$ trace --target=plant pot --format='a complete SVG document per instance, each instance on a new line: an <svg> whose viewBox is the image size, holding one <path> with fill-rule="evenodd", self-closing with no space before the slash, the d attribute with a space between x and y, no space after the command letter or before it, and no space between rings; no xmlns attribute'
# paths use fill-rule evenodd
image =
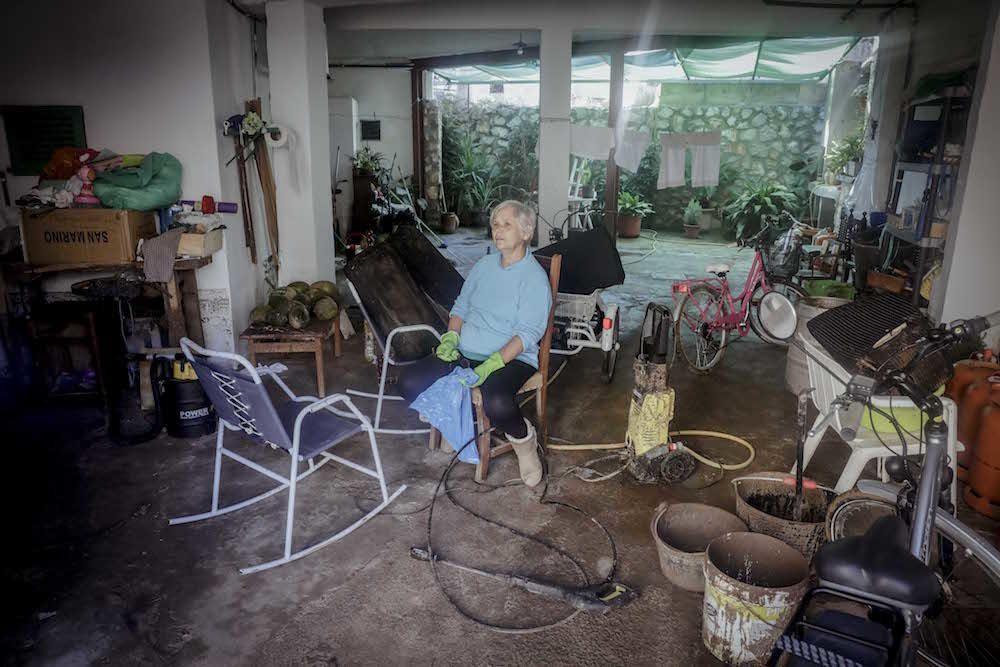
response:
<svg viewBox="0 0 1000 667"><path fill-rule="evenodd" d="M617 219L616 225L619 236L623 238L635 238L640 237L642 217L638 215L624 215L620 214Z"/></svg>
<svg viewBox="0 0 1000 667"><path fill-rule="evenodd" d="M857 176L859 163L854 160L847 162L843 170L843 172L846 176L853 177Z"/></svg>
<svg viewBox="0 0 1000 667"><path fill-rule="evenodd" d="M475 210L470 213L470 222L473 227L488 227L490 222L490 215L489 211Z"/></svg>
<svg viewBox="0 0 1000 667"><path fill-rule="evenodd" d="M691 239L695 239L699 238L700 231L701 227L697 224L692 225L690 224L684 224L683 226L685 238Z"/></svg>
<svg viewBox="0 0 1000 667"><path fill-rule="evenodd" d="M714 208L703 208L699 220L699 226L707 230L717 228L719 225L715 210Z"/></svg>
<svg viewBox="0 0 1000 667"><path fill-rule="evenodd" d="M459 217L453 212L443 213L441 220L441 232L445 234L450 234L456 232L460 224Z"/></svg>

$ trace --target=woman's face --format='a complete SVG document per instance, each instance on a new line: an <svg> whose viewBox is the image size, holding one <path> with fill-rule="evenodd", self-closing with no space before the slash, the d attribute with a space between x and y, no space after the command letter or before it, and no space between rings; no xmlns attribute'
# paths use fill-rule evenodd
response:
<svg viewBox="0 0 1000 667"><path fill-rule="evenodd" d="M498 212L492 226L492 236L495 245L500 252L513 251L526 244L530 237L525 232L517 220L517 215L511 208L505 208Z"/></svg>

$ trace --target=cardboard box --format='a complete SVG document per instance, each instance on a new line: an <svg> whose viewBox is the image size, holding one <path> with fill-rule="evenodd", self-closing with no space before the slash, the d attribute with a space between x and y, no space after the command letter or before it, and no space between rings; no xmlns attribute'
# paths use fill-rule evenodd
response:
<svg viewBox="0 0 1000 667"><path fill-rule="evenodd" d="M947 237L948 222L944 221L936 221L931 225L928 236L935 239Z"/></svg>
<svg viewBox="0 0 1000 667"><path fill-rule="evenodd" d="M177 251L177 256L182 257L203 257L210 256L222 248L223 240L223 230L219 229L215 229L205 234L187 233L182 234Z"/></svg>
<svg viewBox="0 0 1000 667"><path fill-rule="evenodd" d="M157 228L154 213L119 209L79 208L75 209L58 209L37 217L30 217L28 210L23 212L21 226L24 261L34 265L59 264L76 264L113 265L135 261L138 239L156 236Z"/></svg>

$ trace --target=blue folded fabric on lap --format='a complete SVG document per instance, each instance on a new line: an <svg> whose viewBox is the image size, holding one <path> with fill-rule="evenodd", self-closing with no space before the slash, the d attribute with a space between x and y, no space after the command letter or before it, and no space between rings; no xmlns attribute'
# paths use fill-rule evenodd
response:
<svg viewBox="0 0 1000 667"><path fill-rule="evenodd" d="M458 459L463 462L475 464L479 462L478 449L475 442L471 442L475 435L473 420L470 388L477 380L477 375L473 370L465 368L456 368L449 374L437 380L414 400L410 407L423 415L456 450L460 449Z"/></svg>

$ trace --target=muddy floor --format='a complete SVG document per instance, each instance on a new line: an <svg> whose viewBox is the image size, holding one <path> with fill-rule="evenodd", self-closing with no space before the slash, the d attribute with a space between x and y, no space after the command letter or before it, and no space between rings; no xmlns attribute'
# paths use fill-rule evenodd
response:
<svg viewBox="0 0 1000 667"><path fill-rule="evenodd" d="M617 565L616 578L641 592L639 601L601 617L582 613L564 622L567 607L469 575L440 570L447 596L468 613L495 625L521 628L559 624L541 633L498 634L465 618L448 602L427 564L409 558L410 546L426 544L428 507L449 455L428 449L425 436L378 438L391 488L408 487L390 508L348 537L290 565L243 577L237 569L277 557L282 547L286 496L280 494L240 512L194 524L168 527L167 518L210 509L214 437L178 441L165 436L129 449L109 444L99 412L85 407L46 407L7 416L5 507L15 529L3 552L4 662L46 665L123 664L273 665L428 664L714 664L701 642L701 596L671 586L661 575L648 525L655 507L665 501L701 501L733 509L732 472L723 477L701 466L689 481L674 486L638 486L623 474L603 483L585 483L564 473L595 455L551 452L548 498L572 504L605 526L616 542L617 564L602 532L586 516L556 504L543 504L522 486L504 484L518 476L512 455L495 461L485 487L473 483L471 466L458 465L451 481L456 497L469 509L545 541L551 549L478 519L442 498L435 507L434 544L441 556L489 570L515 571L569 584L584 582L575 560L593 582ZM600 382L600 354L586 351L574 358L550 388L549 421L552 435L576 442L611 442L623 439L637 326L646 300L668 300L670 280L697 273L710 261L732 260L737 282L745 275L751 256L721 244L639 240L621 250L629 272L627 284L608 292L626 307L621 363L612 385ZM749 440L758 450L750 471L789 470L793 461L795 398L784 389L784 350L747 337L732 344L720 366L708 377L675 367L670 380L677 393L675 427L726 431ZM328 466L298 487L296 545L303 545L338 531L376 503L377 484L343 467ZM328 391L375 387L375 370L364 362L361 340L345 341L343 357L330 360L325 372ZM223 502L235 501L266 490L269 480L230 461L223 466ZM833 484L848 452L845 444L833 442L821 446L807 472L823 483ZM226 445L282 471L288 459L229 435ZM286 379L301 394L315 391L312 365L290 360ZM723 461L735 461L743 453L720 441L692 440L688 444ZM367 462L367 441L357 436L340 447L340 455ZM387 415L389 424L419 426L411 413L394 407ZM481 249L471 238L464 246L471 257Z"/></svg>

